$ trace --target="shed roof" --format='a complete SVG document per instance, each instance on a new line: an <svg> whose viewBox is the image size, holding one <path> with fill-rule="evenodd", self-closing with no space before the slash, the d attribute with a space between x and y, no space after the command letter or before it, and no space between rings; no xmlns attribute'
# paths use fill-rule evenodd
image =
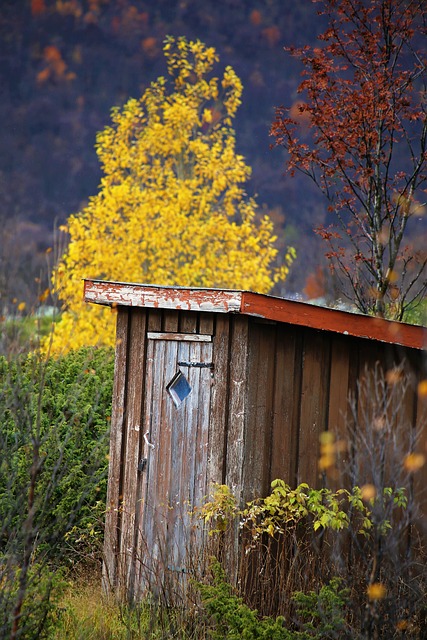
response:
<svg viewBox="0 0 427 640"><path fill-rule="evenodd" d="M263 319L291 324L363 338L371 339L417 349L427 349L427 328L328 308L320 307L310 304L242 290L183 287L106 281L87 278L84 283L84 301L111 306L123 306L222 313L233 313L258 317Z"/></svg>

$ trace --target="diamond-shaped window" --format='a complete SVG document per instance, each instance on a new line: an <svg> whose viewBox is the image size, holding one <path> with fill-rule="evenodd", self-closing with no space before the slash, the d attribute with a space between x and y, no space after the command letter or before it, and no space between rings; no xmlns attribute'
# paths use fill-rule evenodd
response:
<svg viewBox="0 0 427 640"><path fill-rule="evenodd" d="M180 371L178 371L167 385L166 388L174 403L176 407L179 407L181 404L188 396L191 392L192 389L187 379L184 374Z"/></svg>

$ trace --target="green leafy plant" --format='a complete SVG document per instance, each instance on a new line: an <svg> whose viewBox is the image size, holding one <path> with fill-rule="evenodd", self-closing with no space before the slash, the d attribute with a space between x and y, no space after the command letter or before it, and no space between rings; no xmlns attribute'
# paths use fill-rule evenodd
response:
<svg viewBox="0 0 427 640"><path fill-rule="evenodd" d="M206 524L210 524L209 536L226 531L229 524L240 512L237 505L237 501L231 490L227 485L223 484L214 483L212 496L210 501L204 503L200 509L199 514Z"/></svg>
<svg viewBox="0 0 427 640"><path fill-rule="evenodd" d="M219 562L213 559L211 567L212 575L212 584L198 584L204 608L210 619L210 637L214 640L222 640L226 638L230 640L238 640L242 637L246 640L264 639L275 640L288 640L292 637L284 626L284 619L280 617L275 619L269 618L259 619L256 611L247 606L242 599L235 594L230 584L226 581L225 574Z"/></svg>
<svg viewBox="0 0 427 640"><path fill-rule="evenodd" d="M227 485L215 485L211 500L205 503L200 510L200 515L206 523L210 524L209 535L224 532L233 518L240 517L242 528L249 529L254 540L259 539L264 533L274 537L285 532L286 527L301 524L308 525L315 531L329 529L339 531L348 528L352 519L357 531L367 537L373 525L372 509L380 503L394 504L396 508L400 507L405 508L408 502L403 488L393 489L389 487L384 488L382 496L376 496L367 501L363 499L360 487L355 487L350 491L346 489L339 489L334 492L328 488L316 489L305 483L300 483L294 490L281 479L274 479L271 484L271 492L268 496L251 501L242 511L238 508L236 499ZM380 524L385 531L391 526L387 519Z"/></svg>
<svg viewBox="0 0 427 640"><path fill-rule="evenodd" d="M327 584L322 586L318 592L312 590L307 593L297 592L293 595L293 601L296 605L297 613L301 630L296 637L303 639L316 638L349 638L354 637L351 633L346 618L347 609L350 601L350 590L344 587L341 579L335 577Z"/></svg>
<svg viewBox="0 0 427 640"><path fill-rule="evenodd" d="M211 564L212 579L209 584L197 583L204 609L209 618L208 625L211 640L237 640L241 638L248 640L301 640L351 637L348 634L349 629L345 619L350 594L349 590L344 588L341 581L336 577L327 584L322 586L319 592L311 591L306 594L302 592L295 593L292 598L295 605L297 614L295 620L288 621L282 616L274 617L270 616L260 617L256 609L251 609L234 591L226 579L225 573L218 561L213 557Z"/></svg>
<svg viewBox="0 0 427 640"><path fill-rule="evenodd" d="M270 494L247 503L244 509L239 509L229 488L224 485L217 485L212 497L199 512L205 523L210 524L211 552L227 564L222 550L227 538L223 537L237 518L241 532L241 552L237 580L230 576L245 604L265 616L285 615L287 619L303 601L302 596L293 601L292 593L315 594L326 599L319 607L318 614L325 609L327 599L333 591L342 604L347 587L351 589L352 596L361 610L369 600L371 584L378 584L386 593L389 580L384 572L392 559L382 559L381 548L395 549L394 538L401 536L399 519L408 509L408 493L405 487L384 487L369 493L369 486L332 490L326 487L316 489L303 482L294 489L280 479L272 481ZM323 631L342 626L342 617L337 619L332 616ZM319 619L313 615L306 624L320 625ZM338 590L338 582L331 582L337 576L344 578ZM310 634L314 629L302 627Z"/></svg>
<svg viewBox="0 0 427 640"><path fill-rule="evenodd" d="M95 554L92 541L103 534L97 526L105 506L109 422L113 373L113 352L105 350L83 349L62 358L45 360L38 354L0 360L0 585L0 637L38 638L48 622L51 612L53 582L48 578L58 566L71 566L83 557L87 560Z"/></svg>

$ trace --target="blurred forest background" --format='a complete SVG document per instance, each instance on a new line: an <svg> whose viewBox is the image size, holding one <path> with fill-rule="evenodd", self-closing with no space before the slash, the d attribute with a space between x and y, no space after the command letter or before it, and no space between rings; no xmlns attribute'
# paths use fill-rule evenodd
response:
<svg viewBox="0 0 427 640"><path fill-rule="evenodd" d="M162 45L166 35L184 35L215 47L220 56L220 66L232 65L244 84L243 102L236 119L237 147L253 170L249 188L260 206L260 213L267 211L276 223L280 246L294 245L298 255L286 284L286 291L275 291L281 295L304 293L313 298L322 293L323 245L311 230L326 219L326 203L305 177L284 177L284 151L270 148L273 140L269 134L276 106L294 104L298 101L296 90L301 78L298 63L284 50L284 46L313 44L324 26L311 0L106 0L2 0L0 10L0 202L0 315L11 314L20 302L31 308L48 285L48 262L55 260L55 252L45 253L56 244L54 229L82 207L97 190L101 174L94 147L96 133L109 123L111 107L123 105L129 97L140 97L152 80L165 73Z"/></svg>

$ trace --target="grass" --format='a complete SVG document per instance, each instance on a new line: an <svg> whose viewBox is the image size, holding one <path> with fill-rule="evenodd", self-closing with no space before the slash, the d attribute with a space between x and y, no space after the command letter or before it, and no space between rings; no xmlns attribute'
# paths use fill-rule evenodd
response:
<svg viewBox="0 0 427 640"><path fill-rule="evenodd" d="M142 637L137 632L134 617L129 611L126 615L121 607L112 599L105 598L101 591L100 579L98 575L79 576L69 583L59 607L55 624L49 635L49 640L122 640Z"/></svg>
<svg viewBox="0 0 427 640"><path fill-rule="evenodd" d="M48 640L164 640L173 638L179 640L201 640L206 636L200 625L193 621L189 626L188 613L168 609L148 600L133 606L119 604L113 597L106 597L102 592L99 572L79 576L70 580L62 598L48 636Z"/></svg>

